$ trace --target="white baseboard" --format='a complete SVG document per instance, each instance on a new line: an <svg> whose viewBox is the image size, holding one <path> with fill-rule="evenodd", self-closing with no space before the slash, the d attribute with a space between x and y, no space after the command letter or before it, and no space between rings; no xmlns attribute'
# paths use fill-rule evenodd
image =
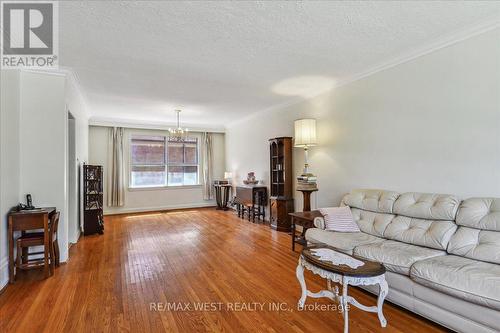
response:
<svg viewBox="0 0 500 333"><path fill-rule="evenodd" d="M76 235L73 235L68 241L69 244L76 244L78 241L81 235L81 231L79 229L76 231Z"/></svg>
<svg viewBox="0 0 500 333"><path fill-rule="evenodd" d="M103 213L105 215L121 214L130 213L136 213L152 211L170 210L177 209L201 208L204 207L212 207L216 205L215 201L203 201L205 202L192 203L188 204L168 205L163 206L143 207L137 207L127 208L127 207L112 209L105 209Z"/></svg>
<svg viewBox="0 0 500 333"><path fill-rule="evenodd" d="M8 283L9 281L8 262L8 257L5 257L0 260L0 289L4 288Z"/></svg>

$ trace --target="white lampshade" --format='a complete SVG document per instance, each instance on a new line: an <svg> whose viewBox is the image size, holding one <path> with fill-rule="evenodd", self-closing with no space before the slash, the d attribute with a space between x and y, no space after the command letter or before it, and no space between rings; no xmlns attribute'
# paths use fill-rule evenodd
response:
<svg viewBox="0 0 500 333"><path fill-rule="evenodd" d="M227 172L227 170L224 174L224 179L230 179L232 178L232 174L231 172Z"/></svg>
<svg viewBox="0 0 500 333"><path fill-rule="evenodd" d="M295 129L295 147L300 147L313 146L317 144L316 137L316 119L299 119L294 121Z"/></svg>

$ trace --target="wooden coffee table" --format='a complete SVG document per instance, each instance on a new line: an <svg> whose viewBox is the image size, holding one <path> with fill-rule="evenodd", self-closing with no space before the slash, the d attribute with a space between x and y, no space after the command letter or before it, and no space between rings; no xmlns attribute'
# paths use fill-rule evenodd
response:
<svg viewBox="0 0 500 333"><path fill-rule="evenodd" d="M385 268L382 264L361 259L341 252L332 247L325 245L314 245L303 249L296 270L296 275L302 289L302 294L298 304L299 309L303 309L307 297L319 298L323 296L339 303L344 317L344 332L348 333L348 304L351 304L365 311L377 313L381 326L386 328L387 322L382 311L384 300L388 292L388 285L385 279ZM366 285L374 285L379 284L379 293L377 302L377 306L366 306L360 303L355 299L347 294L349 285L357 286ZM307 289L304 277L304 269L308 269L315 274L327 279L327 289L314 293ZM342 284L342 293L340 296L338 286L332 287L332 282Z"/></svg>

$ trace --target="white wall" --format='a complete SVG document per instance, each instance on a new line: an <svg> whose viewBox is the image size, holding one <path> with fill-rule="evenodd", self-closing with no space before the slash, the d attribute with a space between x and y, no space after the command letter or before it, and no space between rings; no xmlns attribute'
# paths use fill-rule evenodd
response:
<svg viewBox="0 0 500 333"><path fill-rule="evenodd" d="M293 120L305 117L317 117L319 146L310 149L310 163L312 172L318 176L317 207L337 205L342 195L354 188L378 188L407 191L450 193L462 196L500 196L500 30L497 29L438 50L426 55L337 88L333 91L294 105L255 114L227 127L226 166L236 175L235 182L240 183L248 171L255 171L258 178L269 182L268 139L277 136L293 136ZM300 175L303 161L303 150L295 148L294 153L294 173ZM296 210L302 210L301 194L296 192Z"/></svg>
<svg viewBox="0 0 500 333"><path fill-rule="evenodd" d="M68 130L67 159L68 157L67 166L67 189L68 211L67 215L68 225L68 240L71 244L76 242L71 239L78 239L80 232L80 227L78 217L78 168L76 161L76 151L75 120L73 116L68 113Z"/></svg>
<svg viewBox="0 0 500 333"><path fill-rule="evenodd" d="M0 223L0 289L8 282L8 253L7 230L7 214L10 209L18 204L20 199L20 135L19 131L20 111L20 97L19 93L20 81L20 75L19 71L9 70L1 70L0 85L1 90L0 99L1 103L0 108L0 212L1 216Z"/></svg>
<svg viewBox="0 0 500 333"><path fill-rule="evenodd" d="M69 73L60 73L25 71L1 70L0 156L0 211L2 218L0 229L0 289L7 281L7 259L6 216L10 208L21 202L25 202L25 194L32 193L34 206L56 206L61 212L58 235L62 262L68 259L68 230L67 157L68 137L67 133L68 115L67 110L70 109L75 117L76 137L76 154L79 159L86 160L88 155L88 120L83 99Z"/></svg>
<svg viewBox="0 0 500 333"><path fill-rule="evenodd" d="M107 202L108 158L108 127L94 126L90 126L89 137L89 164L103 165L105 182L104 183L104 214L110 214L168 209L210 206L216 205L213 200L209 201L203 200L202 190L201 186L193 186L182 188L174 188L176 187L153 189L128 189L129 175L129 160L130 138L132 134L147 135L165 135L165 131L126 128L124 131L124 152L125 174L126 189L125 194L125 205L122 207L108 207ZM225 169L225 143L224 134L218 133L214 133L213 137L214 163L214 179L222 179ZM191 132L191 135L195 135L201 137L200 133Z"/></svg>
<svg viewBox="0 0 500 333"><path fill-rule="evenodd" d="M76 168L73 170L68 170L68 172L73 172L77 175L76 179L77 183L71 188L76 191L76 193L68 194L68 200L74 199L68 205L76 209L69 209L68 224L69 225L68 232L69 232L68 236L69 242L76 243L80 235L80 228L78 224L78 208L79 204L78 200L79 178L78 180L79 169L88 159L88 134L89 130L87 106L75 79L71 74L68 73L66 83L66 92L65 96L66 108L74 117L75 135L75 148Z"/></svg>
<svg viewBox="0 0 500 333"><path fill-rule="evenodd" d="M32 194L33 204L38 207L45 206L55 206L61 213L58 234L61 256L61 260L65 261L68 256L68 240L66 175L67 159L67 114L65 106L65 83L66 79L64 75L31 72L22 71L21 76L21 121L20 125L21 143L21 180L20 192L22 196L28 193Z"/></svg>

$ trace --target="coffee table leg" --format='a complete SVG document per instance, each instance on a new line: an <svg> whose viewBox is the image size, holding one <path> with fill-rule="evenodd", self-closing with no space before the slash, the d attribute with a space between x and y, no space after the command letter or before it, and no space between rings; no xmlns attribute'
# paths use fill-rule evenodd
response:
<svg viewBox="0 0 500 333"><path fill-rule="evenodd" d="M385 279L384 279L379 283L380 291L379 289L379 294L377 302L377 311L378 317L382 327L386 327L387 323L387 321L383 314L383 305L386 295L387 297L388 291L388 285Z"/></svg>
<svg viewBox="0 0 500 333"><path fill-rule="evenodd" d="M342 284L342 298L341 300L343 313L344 319L344 333L348 333L349 331L348 311L348 297L347 293L348 289L348 284L344 276Z"/></svg>
<svg viewBox="0 0 500 333"><path fill-rule="evenodd" d="M298 303L298 307L299 309L303 309L307 295L307 289L304 277L304 268L301 263L300 259L297 267L296 270L296 276L301 286L301 293L302 291L301 297Z"/></svg>

